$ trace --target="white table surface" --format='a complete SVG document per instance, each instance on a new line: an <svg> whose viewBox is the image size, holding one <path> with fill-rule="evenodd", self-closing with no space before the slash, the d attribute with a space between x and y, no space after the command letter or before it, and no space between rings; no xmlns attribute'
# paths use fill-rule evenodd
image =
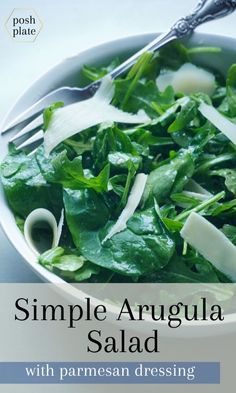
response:
<svg viewBox="0 0 236 393"><path fill-rule="evenodd" d="M0 100L0 117L2 118L9 107L23 90L42 73L62 59L75 54L84 49L102 42L129 35L166 30L180 16L186 14L195 5L197 0L55 0L49 2L44 0L30 0L26 3L28 8L34 8L39 15L43 22L43 29L34 43L18 43L11 40L5 31L4 24L14 8L22 7L22 0L8 0L0 3L1 28L0 33L1 63L0 82L1 89ZM0 227L0 282L39 282L40 280L30 269L16 252ZM229 35L236 35L236 13L227 18L204 25L199 28L200 31Z"/></svg>

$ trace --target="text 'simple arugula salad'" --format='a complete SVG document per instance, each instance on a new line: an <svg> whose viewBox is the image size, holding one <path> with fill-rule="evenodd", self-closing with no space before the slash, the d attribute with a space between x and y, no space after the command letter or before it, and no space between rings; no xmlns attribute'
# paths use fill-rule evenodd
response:
<svg viewBox="0 0 236 393"><path fill-rule="evenodd" d="M186 48L178 43L167 47L155 54L145 53L125 77L113 81L106 74L119 63L116 59L107 67L97 69L85 66L83 70L85 76L91 81L104 77L95 97L63 107L63 103L56 103L44 111L44 142L29 156L27 149L17 150L13 144L9 144L9 154L1 165L1 177L7 200L30 247L38 256L39 263L68 281L77 282L212 282L236 282L236 64L231 66L226 79L216 72L193 64L194 55L209 52L209 56L219 56L220 49L214 48Z"/></svg>

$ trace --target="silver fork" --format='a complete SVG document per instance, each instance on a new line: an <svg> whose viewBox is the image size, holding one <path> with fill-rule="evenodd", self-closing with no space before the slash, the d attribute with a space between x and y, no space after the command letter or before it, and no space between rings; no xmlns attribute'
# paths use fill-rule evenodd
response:
<svg viewBox="0 0 236 393"><path fill-rule="evenodd" d="M100 86L101 79L83 88L67 87L62 87L52 91L28 108L11 122L2 132L6 132L24 122L31 121L11 138L10 142L21 141L17 148L20 149L31 145L37 143L43 139L43 131L41 128L43 124L43 110L54 102L61 101L66 105L92 97ZM153 52L159 49L171 41L191 35L196 27L205 22L223 17L233 12L236 8L236 0L200 0L195 9L190 15L181 18L172 26L168 32L158 37L110 72L110 76L114 79L129 69L143 53L148 51ZM35 130L35 133L30 133Z"/></svg>

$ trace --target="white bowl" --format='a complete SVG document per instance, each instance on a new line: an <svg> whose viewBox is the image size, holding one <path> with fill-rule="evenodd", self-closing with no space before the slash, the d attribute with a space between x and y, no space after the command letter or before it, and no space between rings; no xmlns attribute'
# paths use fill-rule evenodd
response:
<svg viewBox="0 0 236 393"><path fill-rule="evenodd" d="M83 81L79 75L83 65L97 65L106 64L112 59L118 56L122 59L135 52L156 37L156 34L145 34L112 41L89 49L73 57L65 59L38 78L31 86L27 88L24 92L14 104L2 122L1 129L28 107L51 90L64 85L68 85L72 86ZM1 224L7 236L15 248L24 259L29 266L44 280L51 283L64 283L64 281L54 274L50 272L37 263L35 256L28 247L23 236L17 226L13 215L7 203L3 190L2 185L0 185L0 209L1 213L0 218ZM201 65L213 68L225 74L230 65L235 62L236 56L236 39L224 36L196 33L186 43L190 46L196 45L211 46L218 46L222 49L222 53L218 54L208 55L203 54L196 56L195 61ZM7 155L9 134L6 133L0 136L0 161ZM232 314L225 317L224 332L235 331L236 314ZM194 326L199 329L199 324Z"/></svg>

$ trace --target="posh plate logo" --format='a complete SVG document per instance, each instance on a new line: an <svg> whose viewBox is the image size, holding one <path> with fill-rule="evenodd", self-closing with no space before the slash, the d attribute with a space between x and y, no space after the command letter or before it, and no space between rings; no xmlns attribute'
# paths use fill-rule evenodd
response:
<svg viewBox="0 0 236 393"><path fill-rule="evenodd" d="M7 20L5 24L8 33L13 40L17 42L34 42L39 34L43 26L42 22L40 18L34 9L22 8L14 8Z"/></svg>

